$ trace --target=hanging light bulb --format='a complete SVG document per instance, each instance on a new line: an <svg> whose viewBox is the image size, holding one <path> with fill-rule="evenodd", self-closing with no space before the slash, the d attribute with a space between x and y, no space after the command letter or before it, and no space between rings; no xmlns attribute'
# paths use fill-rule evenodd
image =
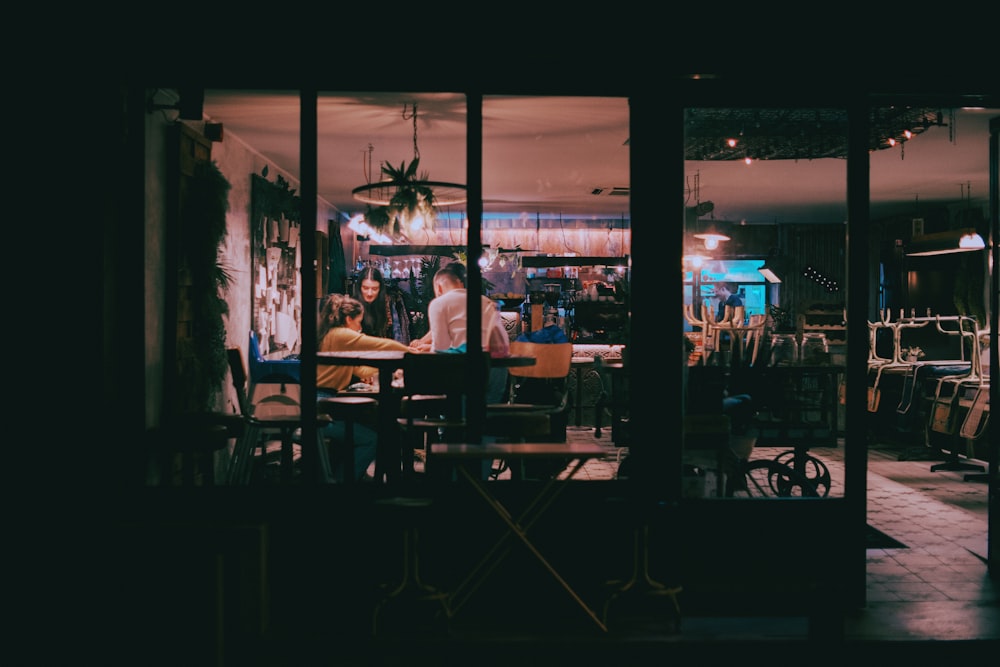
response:
<svg viewBox="0 0 1000 667"><path fill-rule="evenodd" d="M706 249L713 250L718 248L719 242L732 240L731 238L717 230L714 226L710 224L707 229L692 236L703 240Z"/></svg>
<svg viewBox="0 0 1000 667"><path fill-rule="evenodd" d="M965 234L959 239L959 248L963 250L976 250L985 248L985 243L982 236L977 233L974 232Z"/></svg>

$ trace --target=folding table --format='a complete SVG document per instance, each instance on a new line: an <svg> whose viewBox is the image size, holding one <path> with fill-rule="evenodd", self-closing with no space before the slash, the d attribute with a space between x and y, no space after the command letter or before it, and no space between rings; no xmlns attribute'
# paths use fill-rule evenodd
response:
<svg viewBox="0 0 1000 667"><path fill-rule="evenodd" d="M430 457L459 464L464 461L504 459L512 462L525 459L571 459L572 463L561 473L552 477L545 482L520 516L515 518L491 490L497 487L498 482L486 482L471 474L469 468L460 464L455 466L460 476L469 482L506 525L508 530L490 550L450 596L449 617L453 616L483 582L507 553L507 542L513 537L518 539L535 557L602 631L607 632L606 625L576 592L537 548L527 535L527 531L552 503L570 480L589 459L607 455L606 449L600 445L588 443L486 443L482 444L436 443L431 446Z"/></svg>

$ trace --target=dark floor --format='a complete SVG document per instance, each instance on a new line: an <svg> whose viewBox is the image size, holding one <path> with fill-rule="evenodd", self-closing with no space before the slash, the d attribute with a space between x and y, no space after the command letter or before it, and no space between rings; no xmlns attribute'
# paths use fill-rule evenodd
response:
<svg viewBox="0 0 1000 667"><path fill-rule="evenodd" d="M499 637L467 636L456 630L435 641L423 636L385 637L372 644L369 658L384 664L486 664L548 665L593 660L610 660L622 665L681 658L704 664L725 664L745 660L774 664L823 663L829 660L904 661L908 664L935 664L980 656L984 651L995 656L1000 643L1000 587L987 573L987 484L963 479L967 470L929 470L938 460L900 460L900 448L876 443L869 452L868 524L906 547L868 549L867 606L834 623L833 636L819 635L804 617L703 617L684 615L678 628L665 629L663 623L638 624L624 631L612 632L606 637ZM612 447L605 434L599 441L609 445L609 456L590 462L579 477L599 480L613 474L626 450ZM843 446L813 450L831 470L831 495L843 495ZM594 439L592 427L569 428L568 440ZM767 457L786 448L758 448L754 457Z"/></svg>

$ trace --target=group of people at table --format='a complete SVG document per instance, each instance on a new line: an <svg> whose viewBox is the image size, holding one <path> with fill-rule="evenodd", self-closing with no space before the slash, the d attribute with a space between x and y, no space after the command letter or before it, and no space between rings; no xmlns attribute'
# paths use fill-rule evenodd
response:
<svg viewBox="0 0 1000 667"><path fill-rule="evenodd" d="M433 277L434 298L428 305L429 332L422 337L405 343L393 337L392 316L385 297L383 278L377 269L369 267L359 276L357 297L341 294L327 294L321 305L317 335L319 352L393 351L431 353L460 353L465 351L467 339L467 310L466 269L462 263L455 261L441 267ZM377 381L378 369L366 366L321 365L317 370L317 396L320 400L342 392L356 382L371 384ZM485 296L481 296L483 350L495 358L509 356L509 338L495 303ZM376 455L377 430L369 425L357 423L354 428L354 480L364 479ZM491 368L486 393L487 402L501 402L506 386L507 373L505 368ZM325 428L324 437L341 442L345 436L345 423L334 422Z"/></svg>

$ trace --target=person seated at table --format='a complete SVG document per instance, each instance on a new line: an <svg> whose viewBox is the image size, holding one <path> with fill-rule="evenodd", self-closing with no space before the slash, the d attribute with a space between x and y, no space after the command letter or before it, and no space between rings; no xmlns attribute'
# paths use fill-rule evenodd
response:
<svg viewBox="0 0 1000 667"><path fill-rule="evenodd" d="M466 269L462 263L454 261L438 269L433 278L434 299L428 304L428 319L430 330L424 337L411 342L410 349L416 351L451 352L465 352L467 339L467 306ZM495 358L510 356L509 338L496 304L486 296L481 296L481 338L483 350ZM486 403L502 402L506 387L507 372L505 368L491 367L486 393Z"/></svg>
<svg viewBox="0 0 1000 667"><path fill-rule="evenodd" d="M317 333L318 352L344 352L388 350L406 352L410 350L407 346L393 339L367 335L360 330L365 308L360 301L342 294L330 294L325 299L321 309ZM378 376L378 369L366 366L348 366L318 365L317 370L317 399L333 396L357 381L372 384ZM355 424L354 432L355 442L354 458L355 462L354 479L362 479L370 465L375 460L377 435L375 428L365 424ZM324 428L324 436L342 442L345 437L344 422L335 422Z"/></svg>

